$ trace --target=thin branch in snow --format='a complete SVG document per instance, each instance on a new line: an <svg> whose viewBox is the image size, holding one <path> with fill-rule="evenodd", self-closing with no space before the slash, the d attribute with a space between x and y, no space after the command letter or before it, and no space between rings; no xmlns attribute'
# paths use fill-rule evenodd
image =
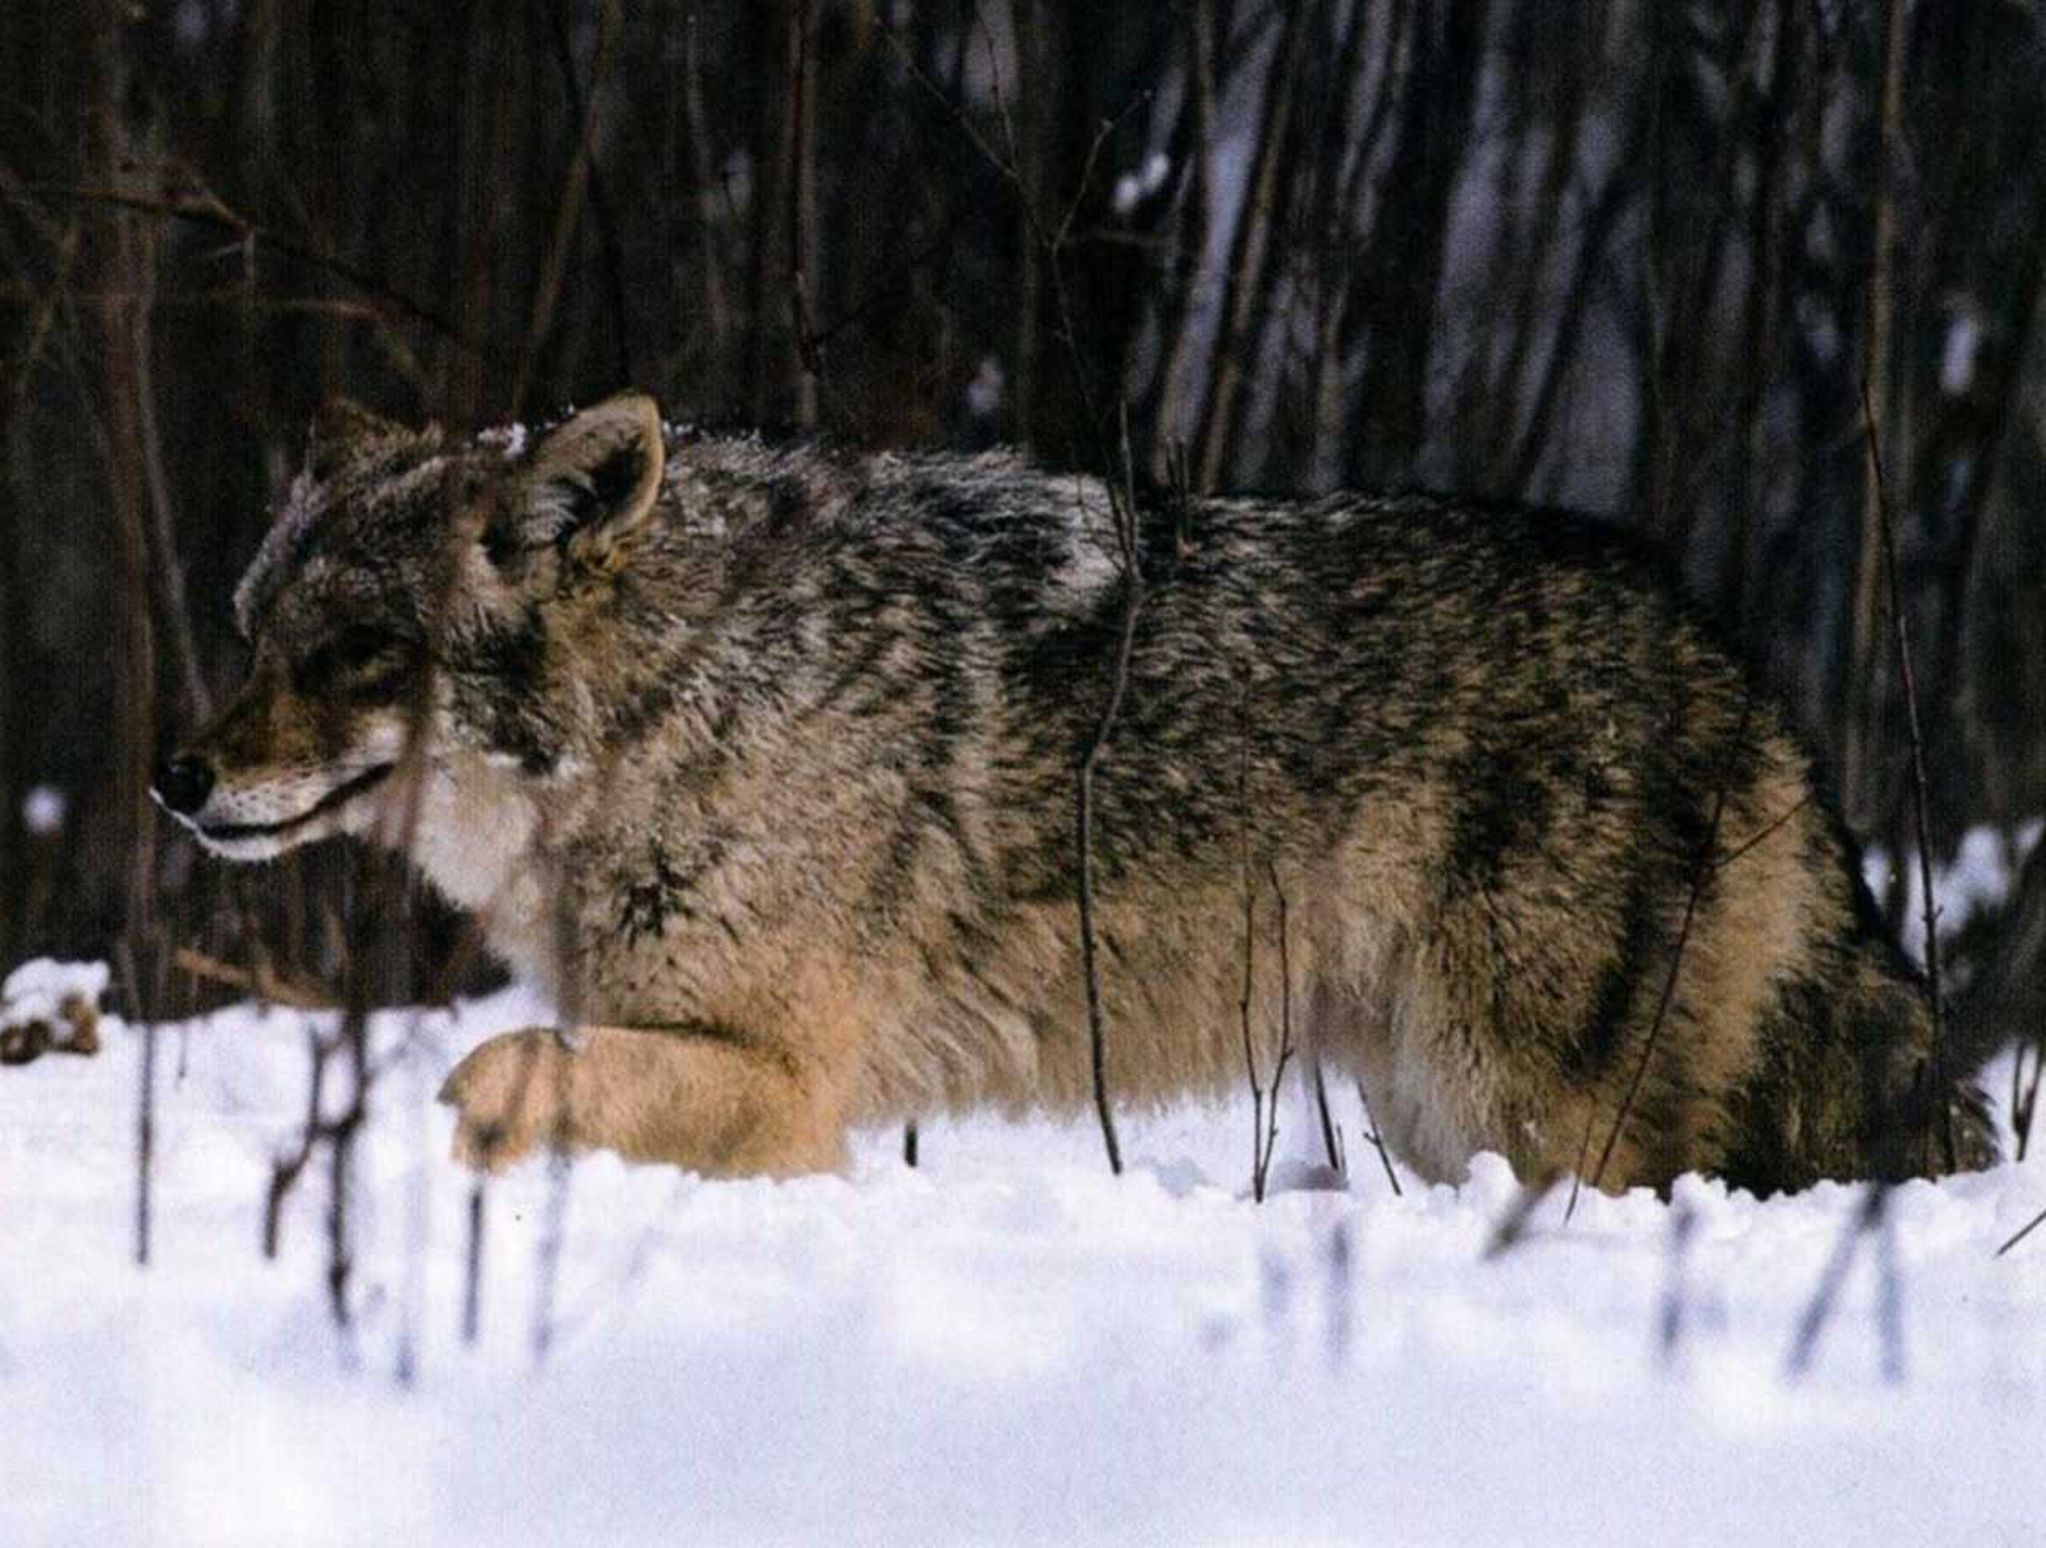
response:
<svg viewBox="0 0 2046 1548"><path fill-rule="evenodd" d="M1264 1175L1262 1141L1266 1092L1261 1082L1252 1025L1255 961L1255 884L1248 857L1249 841L1247 819L1244 830L1243 897L1243 974L1239 1005L1240 1034L1247 1079L1253 1097L1252 1148L1252 1179L1254 1200L1261 1203L1264 1195ZM1243 760L1247 767L1247 749Z"/></svg>
<svg viewBox="0 0 2046 1548"><path fill-rule="evenodd" d="M1127 404L1121 410L1123 490L1119 491L1113 476L1106 480L1121 571L1122 599L1120 627L1108 697L1076 770L1076 825L1081 950L1088 1023L1092 1085L1097 1116L1112 1172L1119 1175L1123 1167L1107 1083L1106 1056L1107 1029L1100 986L1096 929L1094 846L1095 817L1094 786L1095 772L1108 747L1128 691L1137 624L1146 596L1140 560L1132 470L1129 458Z"/></svg>
<svg viewBox="0 0 2046 1548"><path fill-rule="evenodd" d="M141 997L131 941L124 934L115 945L116 962L129 1014L141 1022L143 1049L140 1077L136 1137L136 1191L134 1229L134 1253L137 1266L148 1266L152 1245L155 1138L155 1107L157 1028Z"/></svg>
<svg viewBox="0 0 2046 1548"><path fill-rule="evenodd" d="M1255 1181L1258 1200L1263 1199L1276 1149L1278 1108L1286 1068L1294 1053L1288 903L1275 866L1268 861L1267 874L1276 903L1281 982L1281 1015L1280 1038L1274 1067L1270 1099L1266 1108L1263 1152Z"/></svg>
<svg viewBox="0 0 2046 1548"><path fill-rule="evenodd" d="M1723 770L1715 794L1708 827L1695 860L1685 906L1656 1007L1640 1055L1589 1179L1594 1189L1600 1187L1620 1137L1632 1113L1665 1029L1695 918L1706 884L1713 874L1731 769ZM1596 1112L1595 1103L1588 1112L1586 1129L1565 1212L1565 1223L1573 1217L1585 1176L1584 1165ZM1742 712L1725 760L1730 765L1746 743L1754 706L1752 689L1743 697Z"/></svg>
<svg viewBox="0 0 2046 1548"><path fill-rule="evenodd" d="M2001 1244L1994 1256L2000 1258L2008 1254L2034 1232L2046 1223L2046 1210L2042 1210L2024 1226Z"/></svg>
<svg viewBox="0 0 2046 1548"><path fill-rule="evenodd" d="M1309 1067L1312 1073L1312 1086L1327 1160L1331 1169L1341 1176L1347 1177L1347 1167L1341 1128L1333 1119L1320 1057L1318 1049L1310 1055Z"/></svg>
<svg viewBox="0 0 2046 1548"><path fill-rule="evenodd" d="M1928 781L1925 764L1924 742L1908 624L1898 572L1895 513L1884 473L1877 422L1868 382L1863 380L1861 394L1868 459L1878 512L1885 586L1892 619L1909 736L1911 794L1922 893L1927 995L1931 1017L1930 1079L1945 1170L1955 1170L1958 1160L1945 1058L1945 1026L1940 948L1936 928L1938 908L1933 875ZM1893 15L1892 26L1902 26L1901 17Z"/></svg>
<svg viewBox="0 0 2046 1548"><path fill-rule="evenodd" d="M1388 1181L1395 1196L1402 1196L1402 1186L1391 1160L1379 1126L1373 1115L1368 1095L1363 1082L1360 1078L1356 1083L1356 1089L1365 1120L1365 1137L1377 1153Z"/></svg>

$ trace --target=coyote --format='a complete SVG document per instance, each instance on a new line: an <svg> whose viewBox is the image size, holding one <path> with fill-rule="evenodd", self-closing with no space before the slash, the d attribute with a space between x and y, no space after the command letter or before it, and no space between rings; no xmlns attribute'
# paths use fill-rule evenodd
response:
<svg viewBox="0 0 2046 1548"><path fill-rule="evenodd" d="M628 392L543 430L457 436L334 409L234 600L254 660L247 684L157 776L157 798L217 854L254 861L338 832L398 843L451 901L480 913L494 950L553 994L571 1028L504 1035L471 1052L446 1081L461 1158L496 1167L555 1137L716 1174L793 1173L841 1165L849 1127L980 1105L1076 1110L1093 1092L1077 911L1076 772L1117 683L1127 581L1109 485L1001 455L871 455L664 427L653 399ZM1109 1098L1120 1105L1241 1088L1246 1042L1291 1025L1301 1059L1362 1084L1389 1147L1423 1178L1458 1180L1476 1150L1501 1151L1525 1179L1554 1179L1610 1147L1600 1186L1665 1185L1692 1168L1762 1191L1877 1170L1882 1115L1925 1081L1931 1022L1913 972L1880 926L1845 832L1783 716L1627 537L1575 515L1427 497L1199 498L1136 495L1141 590L1120 711L1094 776L1094 896ZM1991 1155L1978 1096L1959 1081L1945 1100L1967 1165ZM1945 1169L1926 1146L1905 1167Z"/></svg>

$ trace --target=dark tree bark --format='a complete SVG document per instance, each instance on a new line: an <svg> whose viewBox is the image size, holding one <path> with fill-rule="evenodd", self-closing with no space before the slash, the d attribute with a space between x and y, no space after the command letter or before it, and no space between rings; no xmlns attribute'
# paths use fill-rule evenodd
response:
<svg viewBox="0 0 2046 1548"><path fill-rule="evenodd" d="M1349 289L1346 308L1351 328L1344 354L1362 348L1365 360L1347 465L1353 482L1376 487L1412 477L1426 427L1426 373L1434 338L1451 198L1468 146L1485 41L1490 0L1449 0L1441 7L1423 8L1417 26L1403 113L1385 182L1397 192L1382 209L1364 260Z"/></svg>

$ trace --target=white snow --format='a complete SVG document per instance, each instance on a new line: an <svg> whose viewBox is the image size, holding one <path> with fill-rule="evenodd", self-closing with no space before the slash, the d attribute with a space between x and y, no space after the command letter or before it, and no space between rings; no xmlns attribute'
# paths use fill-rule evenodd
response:
<svg viewBox="0 0 2046 1548"><path fill-rule="evenodd" d="M24 795L21 808L21 819L24 827L30 834L40 837L48 837L59 833L66 819L69 804L62 791L50 785L36 785Z"/></svg>
<svg viewBox="0 0 2046 1548"><path fill-rule="evenodd" d="M1871 1251L1863 1251L1807 1378L1783 1374L1795 1325L1858 1195L1834 1186L1765 1204L1687 1179L1675 1199L1587 1197L1566 1227L1559 1197L1540 1206L1529 1240L1492 1262L1484 1247L1516 1190L1502 1162L1482 1157L1467 1186L1390 1192L1345 1103L1353 1188L1247 1201L1249 1105L1125 1120L1126 1176L1111 1178L1091 1126L980 1121L926 1127L919 1171L901 1165L899 1134L868 1136L850 1176L723 1184L591 1157L557 1190L544 1162L489 1185L479 1344L460 1339L467 1179L445 1161L450 1118L429 1099L442 1070L482 1035L546 1017L516 991L443 1015L377 1017L381 1075L354 1196L353 1340L335 1334L325 1300L324 1170L316 1163L288 1207L280 1262L256 1251L269 1160L292 1142L305 1101L306 1016L238 1008L158 1033L152 1265L131 1263L141 1034L109 1022L103 1054L0 1069L0 1399L13 1442L0 1469L0 1543L1343 1542L2035 1541L2046 1521L2046 1231L1999 1260L1994 1249L2046 1205L2046 1176L2034 1162L1895 1196L1906 1374L1883 1379ZM548 1220L566 1199L550 1355L532 1354ZM1294 1156L1315 1154L1298 1102L1282 1118ZM1657 1331L1678 1284L1681 1334L1666 1356ZM409 1339L413 1383L395 1380Z"/></svg>
<svg viewBox="0 0 2046 1548"><path fill-rule="evenodd" d="M1951 397L1966 393L1974 380L1982 333L1980 318L1971 307L1963 306L1955 312L1944 334L1940 370L1941 390Z"/></svg>
<svg viewBox="0 0 2046 1548"><path fill-rule="evenodd" d="M1978 910L1993 905L2009 894L2028 855L2046 830L2046 821L2034 818L2016 826L2008 835L1985 825L1967 831L1951 863L1935 863L1932 881L1939 933L1942 939L1961 929ZM1896 862L1882 846L1870 846L1863 852L1863 877L1878 902L1888 899L1893 886L1906 889L1902 944L1914 961L1924 963L1924 924L1923 881L1915 851L1908 851Z"/></svg>
<svg viewBox="0 0 2046 1548"><path fill-rule="evenodd" d="M991 418L1000 410L1006 385L1005 374L998 358L990 353L980 363L973 378L967 384L965 390L966 405L972 415L982 418Z"/></svg>
<svg viewBox="0 0 2046 1548"><path fill-rule="evenodd" d="M1164 185L1171 171L1170 158L1160 150L1150 154L1141 167L1118 177L1112 190L1111 201L1114 212L1119 215L1130 215L1140 203L1156 194Z"/></svg>
<svg viewBox="0 0 2046 1548"><path fill-rule="evenodd" d="M476 437L479 444L497 447L507 462L516 462L524 456L528 446L530 435L529 429L524 423L515 421L480 431Z"/></svg>
<svg viewBox="0 0 2046 1548"><path fill-rule="evenodd" d="M200 0L181 0L173 12L172 26L173 34L178 44L189 49L197 49L205 43L212 29L212 20L207 6Z"/></svg>
<svg viewBox="0 0 2046 1548"><path fill-rule="evenodd" d="M36 959L18 966L0 984L0 1027L59 1019L64 1000L76 996L96 1008L109 985L109 971L105 963L81 963Z"/></svg>

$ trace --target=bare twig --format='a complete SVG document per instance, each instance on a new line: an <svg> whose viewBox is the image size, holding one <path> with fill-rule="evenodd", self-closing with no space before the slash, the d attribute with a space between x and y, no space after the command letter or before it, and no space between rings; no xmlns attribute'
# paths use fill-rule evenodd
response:
<svg viewBox="0 0 2046 1548"><path fill-rule="evenodd" d="M1313 1091L1328 1165L1340 1176L1348 1176L1341 1129L1333 1119L1318 1049L1310 1057Z"/></svg>
<svg viewBox="0 0 2046 1548"><path fill-rule="evenodd" d="M1594 1188L1600 1187L1617 1143L1632 1112L1665 1028L1697 910L1714 865L1731 769L1724 770L1715 794L1710 820L1694 866L1686 903L1654 1015L1627 1089L1602 1146L1597 1163L1589 1179ZM1592 1131L1590 1116L1565 1212L1565 1223L1574 1215L1584 1180L1584 1164ZM1729 765L1746 741L1753 710L1752 694L1743 700L1742 711L1728 755Z"/></svg>
<svg viewBox="0 0 2046 1548"><path fill-rule="evenodd" d="M1106 1081L1106 1027L1102 1009L1094 925L1093 796L1095 771L1107 749L1127 693L1138 619L1146 600L1126 399L1119 400L1120 466L1103 451L1104 480L1118 553L1123 603L1110 691L1100 719L1080 759L1076 783L1082 961L1089 1021L1090 1051L1095 1103L1113 1173L1121 1174L1121 1158ZM1080 352L1057 242L1046 243L1050 279L1087 426L1099 425ZM1035 228L1036 217L1026 196L1023 202L1026 217ZM1075 203L1084 193L1084 185L1075 195ZM1120 116L1102 129L1106 134Z"/></svg>
<svg viewBox="0 0 2046 1548"><path fill-rule="evenodd" d="M700 25L699 13L693 7L685 17L683 35L683 103L690 143L691 173L695 186L703 271L703 304L700 323L708 335L712 358L721 358L721 348L730 331L730 311L724 274L723 248L718 239L718 180L713 174L708 115L703 100Z"/></svg>
<svg viewBox="0 0 2046 1548"><path fill-rule="evenodd" d="M193 977L244 991L265 1005L277 1005L308 1012L333 1011L341 1008L341 1001L318 986L282 977L264 963L246 969L220 960L191 947L180 947L174 955L174 966Z"/></svg>
<svg viewBox="0 0 2046 1548"><path fill-rule="evenodd" d="M1150 101L1150 92L1135 92L1118 111L1098 123L1075 190L1057 223L1047 221L1022 173L1016 130L1009 111L991 41L986 39L992 87L1009 152L1006 158L977 131L966 113L920 67L891 28L882 31L909 75L951 115L979 154L1015 191L1019 213L1029 234L1033 257L1041 252L1052 287L1061 336L1067 348L1082 409L1084 439L1094 439L1112 503L1116 498L1116 459L1103 442L1095 395L1084 365L1061 262L1105 144L1135 111ZM1134 484L1127 451L1127 401L1120 403L1124 447L1120 475L1126 484ZM1030 339L1026 330L1020 361L1027 367ZM1027 389L1019 388L1018 398L1027 398Z"/></svg>
<svg viewBox="0 0 2046 1548"><path fill-rule="evenodd" d="M1184 406L1192 386L1196 331L1190 324L1209 264L1207 236L1212 219L1212 184L1209 167L1217 98L1215 60L1215 0L1194 0L1185 10L1187 64L1185 70L1190 146L1186 153L1188 167L1176 253L1158 316L1163 353L1157 370L1152 421L1156 437L1172 437L1191 428ZM1154 455L1169 455L1177 440L1154 441Z"/></svg>
<svg viewBox="0 0 2046 1548"><path fill-rule="evenodd" d="M1281 979L1281 1018L1280 1037L1274 1065L1270 1097L1266 1107L1262 1154L1254 1181L1258 1200L1263 1200L1276 1150L1279 1101L1286 1069L1294 1051L1293 1038L1288 904L1275 865L1267 862L1267 874L1275 899Z"/></svg>
<svg viewBox="0 0 2046 1548"><path fill-rule="evenodd" d="M1997 1250L1995 1256L2000 1258L2006 1255L2033 1233L2046 1223L2046 1210L2042 1210L2024 1226L2005 1241Z"/></svg>
<svg viewBox="0 0 2046 1548"><path fill-rule="evenodd" d="M811 263L809 249L814 239L815 166L814 135L810 122L814 85L811 72L809 38L810 0L789 0L789 67L787 229L792 334L801 371L796 384L796 424L805 429L815 428L817 413L817 385L822 372L822 355L814 328L808 290Z"/></svg>
<svg viewBox="0 0 2046 1548"><path fill-rule="evenodd" d="M1806 794L1748 838L1733 848L1717 857L1714 863L1715 869L1722 869L1732 864L1755 848L1793 819L1813 801L1814 793L1807 790Z"/></svg>
<svg viewBox="0 0 2046 1548"><path fill-rule="evenodd" d="M136 1200L134 1225L135 1261L146 1268L150 1260L152 1243L152 1212L155 1146L155 1108L157 1028L143 1004L132 946L125 935L116 942L115 958L129 1014L139 1020L143 1037L143 1057L140 1071L136 1139Z"/></svg>
<svg viewBox="0 0 2046 1548"><path fill-rule="evenodd" d="M1112 478L1107 485L1121 567L1123 606L1110 690L1100 717L1079 759L1076 780L1076 836L1079 870L1079 906L1082 964L1088 1017L1092 1081L1096 1109L1112 1171L1120 1175L1122 1163L1107 1082L1105 1020L1100 989L1095 916L1094 851L1094 776L1112 737L1128 687L1137 623L1146 596L1138 546L1135 499L1119 497ZM1121 413L1125 479L1130 477L1126 402Z"/></svg>
<svg viewBox="0 0 2046 1548"><path fill-rule="evenodd" d="M821 351L843 333L855 328L892 304L902 304L916 293L918 275L939 259L949 254L967 217L964 212L955 212L935 237L916 252L891 267L891 279L875 285L828 322L815 322L810 333L810 343L822 361Z"/></svg>
<svg viewBox="0 0 2046 1548"><path fill-rule="evenodd" d="M329 1038L309 1029L310 1070L306 1121L296 1149L274 1163L264 1214L264 1251L273 1258L279 1249L283 1205L321 1146L325 1147L329 1180L326 1218L328 1299L345 1363L354 1364L352 1287L354 1261L350 1214L355 1144L368 1121L370 1094L379 1069L371 1061L368 1025L372 1006L397 981L407 955L403 923L411 913L409 877L394 859L376 865L368 881L377 902L363 912L375 933L373 951L347 953L343 964L344 992L340 1028ZM437 689L431 670L420 676L405 707L405 739L374 819L374 831L386 847L409 856L417 840L430 763L430 719ZM429 623L429 644L436 652L446 625L446 604L459 553L453 542L443 551ZM336 1116L327 1117L322 1099L331 1061L344 1054L348 1080L345 1104ZM180 957L187 969L232 978L240 975L195 953Z"/></svg>
<svg viewBox="0 0 2046 1548"><path fill-rule="evenodd" d="M585 92L574 62L565 0L555 0L547 9L553 48L572 119L582 126L578 153L585 164L589 203L603 259L603 277L612 315L612 339L619 379L631 382L635 377L623 257L606 187L593 153L595 114L591 96L600 89L621 22L616 0L608 0L602 8L591 92ZM695 18L692 12L686 23L693 33Z"/></svg>
<svg viewBox="0 0 2046 1548"><path fill-rule="evenodd" d="M1903 100L1907 20L1903 0L1886 0L1883 9L1884 49L1879 134L1873 169L1874 188L1862 398L1871 455L1867 462L1851 628L1843 785L1850 815L1871 796L1869 741L1878 625L1879 567L1890 550L1884 534L1886 496L1874 441L1889 424L1894 338L1896 239L1896 175L1903 156Z"/></svg>
<svg viewBox="0 0 2046 1548"><path fill-rule="evenodd" d="M352 1197L354 1145L367 1119L369 1086L368 1029L371 989L367 968L351 984L348 1008L344 1012L336 1051L346 1055L343 1067L349 1076L346 1105L338 1116L322 1124L329 1164L326 1225L328 1253L326 1276L330 1311L340 1338L343 1361L352 1365L357 1357L353 1342L354 1312L351 1297L354 1261L350 1211Z"/></svg>
<svg viewBox="0 0 2046 1548"><path fill-rule="evenodd" d="M1360 1079L1355 1085L1366 1123L1365 1136L1378 1155L1388 1181L1396 1198L1402 1194L1402 1186L1391 1160L1380 1129L1373 1115L1364 1084Z"/></svg>
<svg viewBox="0 0 2046 1548"><path fill-rule="evenodd" d="M411 915L411 877L394 858L378 864L370 880L377 897L370 914L376 932L375 951L359 955L360 970L348 974L348 995L338 1039L349 1079L346 1104L340 1114L324 1124L330 1167L328 1210L328 1281L330 1308L343 1342L344 1358L352 1359L353 1309L349 1301L354 1263L350 1219L355 1145L367 1122L374 1074L370 1056L368 1024L372 1004L396 982L406 959L404 923ZM429 775L430 719L437 689L431 670L420 675L406 708L405 740L376 817L376 828L398 855L409 856L415 847ZM446 603L455 562L452 547L445 553L429 633L436 649L445 631Z"/></svg>
<svg viewBox="0 0 2046 1548"><path fill-rule="evenodd" d="M1255 976L1255 880L1249 862L1249 832L1246 818L1243 830L1243 974L1239 1005L1240 1034L1247 1079L1253 1097L1252 1148L1252 1184L1254 1201L1262 1202L1264 1193L1263 1139L1266 1091L1261 1081L1253 1031L1252 1016ZM1239 804L1244 802L1239 788Z"/></svg>
<svg viewBox="0 0 2046 1548"><path fill-rule="evenodd" d="M1090 142L1080 176L1067 207L1056 228L1048 238L1049 244L1060 249L1069 245L1074 224L1085 200L1085 196L1092 183L1102 148L1128 116L1148 98L1141 94L1130 100L1116 116L1102 120Z"/></svg>
<svg viewBox="0 0 2046 1548"><path fill-rule="evenodd" d="M977 129L964 109L921 68L892 26L884 23L879 30L895 53L906 73L947 113L988 165L1021 194L1023 190L1022 179L1013 158L1004 158ZM995 90L1000 101L999 73L995 77ZM1008 137L1013 148L1014 138L1012 129ZM1006 106L1002 111L1006 122Z"/></svg>
<svg viewBox="0 0 2046 1548"><path fill-rule="evenodd" d="M71 273L81 246L82 233L80 219L75 213L70 224L57 241L49 284L38 288L21 287L20 300L31 307L31 319L20 347L8 399L12 413L19 416L27 406L36 368L67 294L71 291Z"/></svg>
<svg viewBox="0 0 2046 1548"><path fill-rule="evenodd" d="M244 217L216 197L174 198L135 194L105 187L37 185L33 191L50 197L119 208L162 218L184 220L228 230L239 240L252 246L259 244L331 274L425 326L468 355L505 365L495 352L467 337L453 322L433 308L382 281L358 265Z"/></svg>
<svg viewBox="0 0 2046 1548"><path fill-rule="evenodd" d="M1112 739L1127 692L1137 624L1145 600L1126 400L1119 402L1120 459L1101 446L1099 459L1112 520L1122 582L1122 606L1108 697L1077 761L1075 786L1080 938L1094 1102L1112 1172L1123 1169L1107 1079L1107 1031L1099 973L1094 848L1095 824L1095 776ZM1071 203L1055 226L1046 222L1021 171L1016 136L991 45L987 40L994 94L1009 153L1003 156L976 128L967 114L925 73L892 28L881 30L908 75L948 113L982 157L1015 191L1033 250L1044 253L1063 338L1071 359L1086 429L1098 444L1101 421L1083 362L1060 259L1102 148L1114 131L1149 96L1140 93L1098 127ZM796 190L791 192L791 248L798 228ZM809 335L798 286L798 338ZM795 25L800 29L808 0L795 0ZM794 36L799 67L803 33ZM1021 363L1027 368L1029 353L1027 333Z"/></svg>
<svg viewBox="0 0 2046 1548"><path fill-rule="evenodd" d="M1613 163L1620 170L1609 176L1589 206L1578 240L1573 277L1557 316L1550 343L1518 438L1504 463L1506 488L1526 489L1553 444L1551 430L1572 365L1580 358L1580 341L1586 336L1580 322L1590 308L1595 287L1612 272L1605 254L1611 234L1638 193L1638 184L1624 169L1638 166L1648 140L1648 114L1643 113L1630 144ZM1652 91L1644 94L1651 101L1659 94Z"/></svg>
<svg viewBox="0 0 2046 1548"><path fill-rule="evenodd" d="M581 113L578 137L557 200L555 217L522 343L508 410L515 418L524 405L537 368L539 352L550 335L563 286L569 254L593 173L593 148L597 126L598 92L590 93ZM602 6L594 75L599 84L606 73L620 25L619 0L609 0ZM580 96L564 36L558 44L562 67L569 80L572 99Z"/></svg>
<svg viewBox="0 0 2046 1548"><path fill-rule="evenodd" d="M1932 1027L1930 1059L1932 1085L1946 1170L1954 1170L1958 1160L1947 1081L1941 956L1936 927L1938 910L1932 868L1929 786L1925 768L1924 743L1908 625L1898 570L1895 519L1880 452L1878 427L1868 381L1863 379L1861 395L1871 479L1876 493L1884 574L1907 717L1914 826L1922 891L1927 991Z"/></svg>
<svg viewBox="0 0 2046 1548"><path fill-rule="evenodd" d="M137 298L131 310L132 344L136 432L147 494L154 562L151 569L161 593L158 601L185 698L195 718L203 720L211 714L211 700L200 665L190 621L182 560L177 548L175 515L162 451L153 370L154 342L153 320L157 289L157 232L153 228L139 234L140 244L135 258Z"/></svg>
<svg viewBox="0 0 2046 1548"><path fill-rule="evenodd" d="M1266 263L1273 246L1293 117L1293 88L1300 75L1312 7L1303 0L1286 5L1281 36L1274 45L1263 93L1263 117L1255 142L1254 166L1232 238L1224 285L1219 335L1211 359L1211 380L1195 441L1199 457L1199 486L1204 491L1213 490L1220 481L1235 437L1245 383L1245 355L1252 354L1255 314L1266 294Z"/></svg>
<svg viewBox="0 0 2046 1548"><path fill-rule="evenodd" d="M1862 1205L1850 1220L1800 1326L1788 1365L1792 1375L1801 1374L1808 1366L1862 1235L1879 1230L1879 1239L1885 1371L1894 1379L1902 1375L1901 1299L1886 1199L1914 1149L1921 1164L1936 1122L1948 1171L1957 1166L1952 1107L1945 1069L1944 1024L1936 926L1937 910L1931 867L1929 808L1921 726L1908 629L1897 571L1894 515L1880 452L1878 422L1866 378L1861 393L1870 481L1909 731L1911 788L1923 895L1928 997L1932 1020L1932 1047L1914 1092L1879 1116L1879 1163L1876 1177L1866 1185ZM1899 27L1902 19L1893 5L1889 24ZM2022 1232L2004 1245L2004 1252L2026 1233Z"/></svg>
<svg viewBox="0 0 2046 1548"><path fill-rule="evenodd" d="M1247 1079L1253 1096L1252 1151L1252 1189L1254 1201L1263 1203L1276 1150L1278 1112L1285 1071L1293 1053L1289 925L1286 900L1275 865L1267 861L1266 876L1274 895L1281 978L1280 1031L1269 1088L1263 1082L1254 1030L1257 879L1251 863L1251 836L1247 819L1242 827L1243 920L1243 975L1239 1006L1240 1032ZM1248 741L1246 737L1242 779L1247 787ZM1248 810L1245 792L1239 789L1239 802Z"/></svg>
<svg viewBox="0 0 2046 1548"><path fill-rule="evenodd" d="M265 1257L274 1260L280 1251L283 1207L292 1190L310 1162L324 1131L321 1110L326 1068L335 1046L315 1029L308 1028L309 1073L306 1116L297 1147L287 1155L274 1160L265 1201L262 1231L262 1249Z"/></svg>

